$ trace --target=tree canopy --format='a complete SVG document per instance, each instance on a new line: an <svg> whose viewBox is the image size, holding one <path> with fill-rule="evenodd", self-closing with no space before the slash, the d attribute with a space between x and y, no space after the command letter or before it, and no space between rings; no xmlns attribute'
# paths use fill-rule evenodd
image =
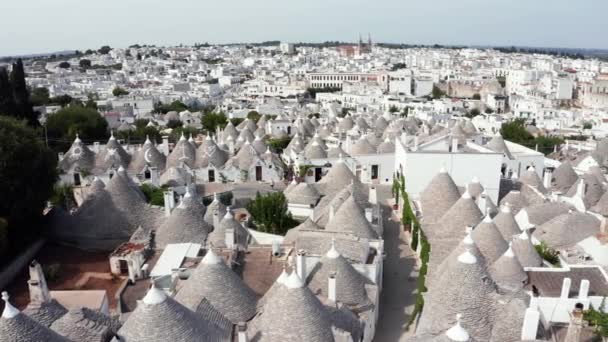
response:
<svg viewBox="0 0 608 342"><path fill-rule="evenodd" d="M123 88L117 86L113 89L112 94L116 97L122 96L124 95L128 95L129 93L128 91Z"/></svg>
<svg viewBox="0 0 608 342"><path fill-rule="evenodd" d="M24 68L20 58L12 66L12 70L10 76L5 68L0 68L0 113L14 117L18 119L25 119L30 126L40 126L37 119L38 114L34 112L30 100L29 90L26 83Z"/></svg>
<svg viewBox="0 0 608 342"><path fill-rule="evenodd" d="M282 192L275 192L262 195L258 192L256 195L255 199L248 204L247 208L253 218L257 230L269 233L276 234L285 235L288 230L298 225L300 223L293 219L287 208L287 200Z"/></svg>
<svg viewBox="0 0 608 342"><path fill-rule="evenodd" d="M209 132L214 133L217 127L221 128L225 127L228 122L226 115L223 113L208 112L210 113L204 113L201 119L201 122L205 131L209 133Z"/></svg>
<svg viewBox="0 0 608 342"><path fill-rule="evenodd" d="M76 136L77 133L81 139L88 141L99 141L107 139L108 135L108 123L96 110L78 105L73 105L65 107L48 117L46 124L47 132L50 144L53 148L59 151L63 151L67 150Z"/></svg>
<svg viewBox="0 0 608 342"><path fill-rule="evenodd" d="M54 153L46 148L34 129L27 127L24 122L5 116L0 116L0 194L0 217L5 219L8 223L8 240L12 249L23 247L22 241L35 236L47 200L53 193L53 186L57 178L57 159Z"/></svg>

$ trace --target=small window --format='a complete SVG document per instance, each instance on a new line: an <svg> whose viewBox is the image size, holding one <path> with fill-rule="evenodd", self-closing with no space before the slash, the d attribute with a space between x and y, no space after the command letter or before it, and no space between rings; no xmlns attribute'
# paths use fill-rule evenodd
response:
<svg viewBox="0 0 608 342"><path fill-rule="evenodd" d="M144 173L145 180L146 179L151 179L151 172L148 170L147 169Z"/></svg>

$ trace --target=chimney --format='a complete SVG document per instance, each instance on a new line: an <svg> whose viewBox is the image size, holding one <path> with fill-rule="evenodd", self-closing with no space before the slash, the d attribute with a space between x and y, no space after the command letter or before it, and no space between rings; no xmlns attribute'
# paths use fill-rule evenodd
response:
<svg viewBox="0 0 608 342"><path fill-rule="evenodd" d="M29 274L30 278L28 281L28 288L30 296L30 302L41 303L49 302L51 298L44 274L41 265L35 260L30 263L29 268Z"/></svg>
<svg viewBox="0 0 608 342"><path fill-rule="evenodd" d="M169 156L169 137L167 136L163 136L162 139L163 142L162 151L165 156Z"/></svg>
<svg viewBox="0 0 608 342"><path fill-rule="evenodd" d="M416 151L417 151L419 143L419 138L418 136L414 136L414 146L413 150Z"/></svg>
<svg viewBox="0 0 608 342"><path fill-rule="evenodd" d="M225 234L225 243L227 248L233 248L235 244L235 234L234 229L226 229ZM215 215L214 217L214 224L215 222Z"/></svg>
<svg viewBox="0 0 608 342"><path fill-rule="evenodd" d="M458 152L458 139L456 138L452 138L451 148L451 152L454 153Z"/></svg>
<svg viewBox="0 0 608 342"><path fill-rule="evenodd" d="M237 324L238 336L238 342L248 342L247 331L247 323L245 322L241 322Z"/></svg>
<svg viewBox="0 0 608 342"><path fill-rule="evenodd" d="M168 190L163 193L164 198L164 202L165 216L169 217L174 206L174 197L173 192L172 190Z"/></svg>
<svg viewBox="0 0 608 342"><path fill-rule="evenodd" d="M544 187L548 189L551 187L552 175L553 170L550 168L545 168L544 172L544 176L543 183Z"/></svg>
<svg viewBox="0 0 608 342"><path fill-rule="evenodd" d="M406 146L407 148L407 133L404 131L403 131L400 137L401 141L405 148Z"/></svg>
<svg viewBox="0 0 608 342"><path fill-rule="evenodd" d="M581 178L576 191L576 196L582 199L584 198L585 190L585 182L583 178Z"/></svg>
<svg viewBox="0 0 608 342"><path fill-rule="evenodd" d="M332 303L336 303L337 301L337 297L336 274L332 272L328 277L328 295L327 293L328 300L332 302Z"/></svg>
<svg viewBox="0 0 608 342"><path fill-rule="evenodd" d="M570 323L568 326L567 333L564 342L581 342L581 333L583 325L583 303L577 303L574 309L570 315Z"/></svg>
<svg viewBox="0 0 608 342"><path fill-rule="evenodd" d="M98 153L99 153L100 147L100 143L98 142L94 142L93 147L93 152Z"/></svg>
<svg viewBox="0 0 608 342"><path fill-rule="evenodd" d="M488 213L487 202L487 195L485 189L482 194L480 194L477 200L477 203L480 210L483 214L487 214Z"/></svg>
<svg viewBox="0 0 608 342"><path fill-rule="evenodd" d="M540 318L540 312L533 308L527 308L525 311L524 321L523 323L521 335L521 340L535 340L537 336L538 329Z"/></svg>
<svg viewBox="0 0 608 342"><path fill-rule="evenodd" d="M563 281L560 297L560 299L568 299L570 290L571 283L571 279L569 278L564 278Z"/></svg>
<svg viewBox="0 0 608 342"><path fill-rule="evenodd" d="M369 202L372 204L377 204L377 190L375 186L371 186L369 192Z"/></svg>
<svg viewBox="0 0 608 342"><path fill-rule="evenodd" d="M368 221L368 222L372 223L373 219L373 215L372 208L365 208L365 216Z"/></svg>
<svg viewBox="0 0 608 342"><path fill-rule="evenodd" d="M335 210L334 206L330 204L329 207L329 217L328 221L331 221L333 218L335 214Z"/></svg>
<svg viewBox="0 0 608 342"><path fill-rule="evenodd" d="M589 280L585 279L581 280L579 291L579 295L578 298L581 300L587 300L588 298L588 296L590 284Z"/></svg>
<svg viewBox="0 0 608 342"><path fill-rule="evenodd" d="M296 271L298 276L302 279L306 279L304 273L305 272L304 268L305 268L304 264L305 260L304 261L305 251L301 250L297 252L296 261Z"/></svg>
<svg viewBox="0 0 608 342"><path fill-rule="evenodd" d="M159 187L160 183L159 182L159 172L157 167L150 167L150 170L149 168L151 178L150 179L150 183L157 187Z"/></svg>

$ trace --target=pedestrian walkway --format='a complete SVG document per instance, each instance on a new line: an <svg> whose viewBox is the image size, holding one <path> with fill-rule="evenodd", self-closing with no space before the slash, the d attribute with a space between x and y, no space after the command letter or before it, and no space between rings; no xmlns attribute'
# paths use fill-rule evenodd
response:
<svg viewBox="0 0 608 342"><path fill-rule="evenodd" d="M413 328L406 332L406 327L415 303L416 278L411 276L417 273L415 257L407 242L405 234L401 228L398 219L392 216L392 209L387 205L385 196L378 196L383 197L384 238L386 257L384 264L383 288L380 301L380 314L375 337L375 342L389 342L404 341L413 334Z"/></svg>

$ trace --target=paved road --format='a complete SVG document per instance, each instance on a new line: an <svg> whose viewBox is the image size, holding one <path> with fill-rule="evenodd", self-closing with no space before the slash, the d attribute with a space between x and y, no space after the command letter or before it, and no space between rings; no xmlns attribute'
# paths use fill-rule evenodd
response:
<svg viewBox="0 0 608 342"><path fill-rule="evenodd" d="M389 342L404 341L413 334L411 330L406 332L405 327L409 319L409 314L413 309L415 299L416 279L409 276L415 271L415 259L396 218L391 218L391 208L387 205L385 200L390 196L390 187L384 188L378 190L378 198L383 201L385 251L387 256L384 262L383 288L380 301L380 314L374 342Z"/></svg>

